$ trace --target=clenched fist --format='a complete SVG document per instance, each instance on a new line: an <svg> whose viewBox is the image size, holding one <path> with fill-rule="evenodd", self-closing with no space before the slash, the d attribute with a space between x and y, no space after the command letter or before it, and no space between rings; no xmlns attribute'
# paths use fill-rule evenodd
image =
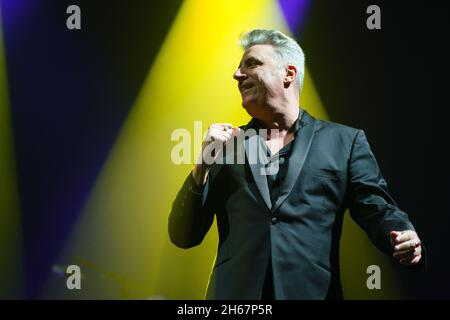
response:
<svg viewBox="0 0 450 320"><path fill-rule="evenodd" d="M240 128L234 127L228 123L216 123L218 124L213 124L209 127L202 144L202 148L199 160L196 163L192 172L192 175L198 189L202 189L202 188L206 182L210 166L214 163L226 143L240 132Z"/></svg>
<svg viewBox="0 0 450 320"><path fill-rule="evenodd" d="M417 265L420 261L422 257L422 253L421 242L416 232L411 230L404 231L391 231L390 235L391 237L391 243L394 249L393 257L398 260L400 264L408 266L412 266Z"/></svg>

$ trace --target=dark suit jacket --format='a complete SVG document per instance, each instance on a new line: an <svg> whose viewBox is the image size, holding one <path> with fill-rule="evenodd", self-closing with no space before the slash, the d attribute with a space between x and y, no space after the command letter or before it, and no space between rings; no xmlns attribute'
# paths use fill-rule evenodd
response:
<svg viewBox="0 0 450 320"><path fill-rule="evenodd" d="M275 299L311 299L342 298L339 264L339 244L344 212L348 208L352 217L366 232L373 243L386 254L393 254L388 234L393 230L415 230L407 215L401 211L388 193L386 184L363 131L338 124L317 120L306 112L301 112L300 126L289 161L287 178L282 183L280 194L275 203L271 203L266 176L260 174L261 164L249 164L250 152L249 143L258 138L255 134L244 141L246 164L213 164L203 193L192 191L192 178L190 174L174 201L168 224L171 241L180 248L189 248L200 244L210 228L215 213L217 219L219 240L217 257L211 274L206 297L210 299L260 299L268 261L272 259ZM249 125L241 127L246 130Z"/></svg>

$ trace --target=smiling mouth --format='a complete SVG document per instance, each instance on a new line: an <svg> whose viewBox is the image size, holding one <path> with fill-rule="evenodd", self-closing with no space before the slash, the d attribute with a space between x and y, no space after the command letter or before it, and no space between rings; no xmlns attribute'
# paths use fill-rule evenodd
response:
<svg viewBox="0 0 450 320"><path fill-rule="evenodd" d="M239 87L239 91L240 89L241 93L247 91L249 89L253 88L254 86L253 84L249 83L245 84L244 84L240 86Z"/></svg>

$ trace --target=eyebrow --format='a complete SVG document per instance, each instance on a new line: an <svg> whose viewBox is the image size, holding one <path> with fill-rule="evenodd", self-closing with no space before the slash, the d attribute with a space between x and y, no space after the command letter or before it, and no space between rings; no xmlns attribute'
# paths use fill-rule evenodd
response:
<svg viewBox="0 0 450 320"><path fill-rule="evenodd" d="M257 57L250 56L246 58L242 61L240 63L238 67L239 69L241 66L243 61L246 65L249 61L260 62L262 61L256 58Z"/></svg>

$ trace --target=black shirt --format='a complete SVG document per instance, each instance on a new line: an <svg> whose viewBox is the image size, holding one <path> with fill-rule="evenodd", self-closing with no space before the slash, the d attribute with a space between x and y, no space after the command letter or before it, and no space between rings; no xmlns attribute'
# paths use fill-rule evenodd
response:
<svg viewBox="0 0 450 320"><path fill-rule="evenodd" d="M264 151L267 156L269 160L265 167L274 166L278 161L278 170L274 170L274 174L270 174L266 175L267 181L272 203L275 203L278 198L282 181L284 181L287 173L288 165L293 145L299 130L300 126L301 110L299 116L299 117L294 123L289 130L294 133L294 139L289 143L280 149L277 153L272 155L270 150L267 146L260 135L261 145L264 149ZM263 129L262 125L259 121L255 121L254 129Z"/></svg>
<svg viewBox="0 0 450 320"><path fill-rule="evenodd" d="M264 141L263 137L260 136L260 144L269 160L266 168L278 161L278 170L274 170L274 174L266 175L267 179L268 187L272 203L275 203L278 198L282 182L286 176L291 153L292 153L292 148L300 127L300 119L303 112L300 110L298 119L294 123L289 130L294 133L294 139L286 145L281 148L276 154L272 154ZM272 262L271 264L271 257L268 262L265 278L263 286L261 300L273 300L275 297L274 292L273 275ZM257 130L264 128L260 122L257 119L252 127Z"/></svg>

